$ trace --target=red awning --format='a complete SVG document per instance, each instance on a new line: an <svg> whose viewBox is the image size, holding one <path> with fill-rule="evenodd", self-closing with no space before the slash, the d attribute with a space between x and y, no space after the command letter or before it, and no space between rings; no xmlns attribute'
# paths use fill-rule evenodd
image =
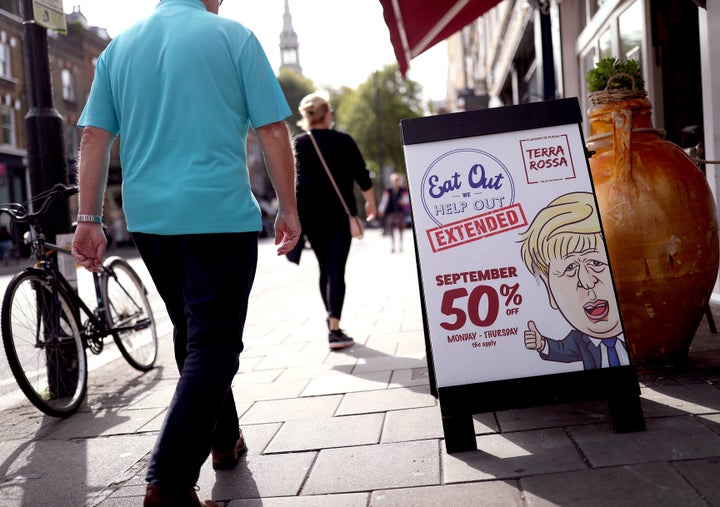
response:
<svg viewBox="0 0 720 507"><path fill-rule="evenodd" d="M384 11L384 18L390 32L390 36L401 73L406 74L410 60L461 29L479 17L497 4L501 0L380 0Z"/></svg>

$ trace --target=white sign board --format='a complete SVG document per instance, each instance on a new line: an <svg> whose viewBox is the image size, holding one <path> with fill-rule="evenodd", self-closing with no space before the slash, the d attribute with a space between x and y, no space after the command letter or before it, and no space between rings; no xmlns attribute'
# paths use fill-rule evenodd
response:
<svg viewBox="0 0 720 507"><path fill-rule="evenodd" d="M405 142L404 146L427 325L432 350L437 386L443 387L628 365L621 320L579 122L522 130L449 138L441 133L439 141L430 133L426 142ZM452 126L453 114L436 120ZM426 120L418 128L427 130L433 120ZM415 126L403 124L404 142L405 134Z"/></svg>

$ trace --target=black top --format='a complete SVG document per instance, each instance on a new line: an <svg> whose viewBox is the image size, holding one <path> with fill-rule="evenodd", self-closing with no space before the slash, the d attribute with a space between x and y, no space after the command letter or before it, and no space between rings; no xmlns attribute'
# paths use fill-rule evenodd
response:
<svg viewBox="0 0 720 507"><path fill-rule="evenodd" d="M333 222L347 224L347 216L311 141L307 133L302 133L294 138L297 175L296 188L299 217L304 227L310 222L328 224ZM351 213L357 215L357 207L354 191L354 184L356 181L363 191L372 188L372 181L361 152L352 137L345 133L330 129L313 129L312 133Z"/></svg>

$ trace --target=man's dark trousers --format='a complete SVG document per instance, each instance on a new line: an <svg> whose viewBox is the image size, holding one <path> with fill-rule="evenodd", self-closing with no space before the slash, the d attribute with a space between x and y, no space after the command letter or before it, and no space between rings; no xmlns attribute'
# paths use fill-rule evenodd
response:
<svg viewBox="0 0 720 507"><path fill-rule="evenodd" d="M146 479L151 483L179 489L187 489L196 486L200 470L211 449L221 451L232 449L239 437L238 417L231 389L232 381L239 367L239 355L243 348L242 337L250 292L256 271L258 251L258 233L237 233L177 235L161 235L133 233L133 239L162 299L165 303L174 328L175 355L180 374L174 395L150 459Z"/></svg>

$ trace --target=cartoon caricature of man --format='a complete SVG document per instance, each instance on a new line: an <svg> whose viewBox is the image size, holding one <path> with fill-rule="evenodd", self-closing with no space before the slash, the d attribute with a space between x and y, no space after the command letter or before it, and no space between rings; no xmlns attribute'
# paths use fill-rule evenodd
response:
<svg viewBox="0 0 720 507"><path fill-rule="evenodd" d="M562 340L554 340L542 335L533 321L529 321L524 336L526 348L539 351L541 359L566 363L582 361L584 369L628 365L629 361L607 256L594 199L592 193L578 192L559 196L538 213L526 231L521 234L521 255L529 271L542 280L547 290L551 307L558 310L574 329Z"/></svg>

